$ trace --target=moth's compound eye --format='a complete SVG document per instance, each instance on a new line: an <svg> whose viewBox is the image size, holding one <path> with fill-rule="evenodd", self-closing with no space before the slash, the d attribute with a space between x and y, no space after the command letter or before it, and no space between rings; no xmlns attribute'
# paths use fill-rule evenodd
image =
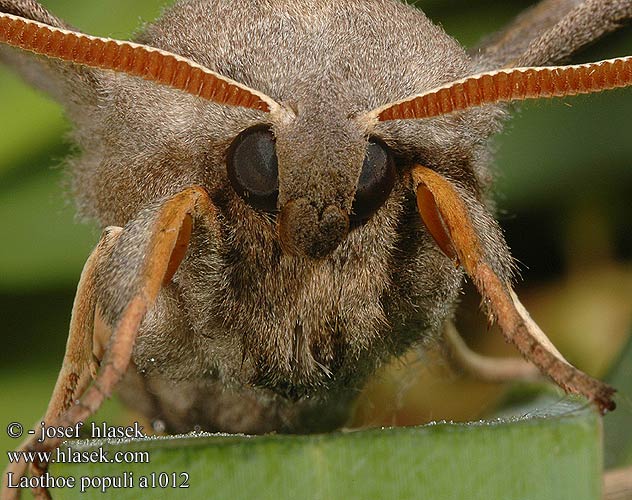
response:
<svg viewBox="0 0 632 500"><path fill-rule="evenodd" d="M276 211L279 185L278 174L278 162L276 154L274 135L266 125L258 125L242 131L232 143L227 154L227 168L229 179L236 193L254 208L270 212Z"/></svg>
<svg viewBox="0 0 632 500"><path fill-rule="evenodd" d="M350 218L354 222L360 222L367 219L381 207L388 197L395 183L396 171L395 161L391 152L384 143L371 139L369 143L357 187Z"/></svg>

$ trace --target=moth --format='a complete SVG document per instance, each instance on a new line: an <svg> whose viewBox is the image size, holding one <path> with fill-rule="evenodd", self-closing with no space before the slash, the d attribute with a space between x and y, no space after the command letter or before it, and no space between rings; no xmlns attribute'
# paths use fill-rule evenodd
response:
<svg viewBox="0 0 632 500"><path fill-rule="evenodd" d="M186 432L196 427L211 431L308 433L342 427L358 389L379 365L448 330L458 294L466 276L476 285L488 315L529 361L566 391L586 396L602 413L614 409L614 389L571 366L533 322L512 289L513 262L493 212L489 140L504 126L508 102L594 92L632 85L632 56L573 66L554 66L587 44L632 19L632 2L543 0L469 54L417 9L394 0L182 0L175 4L131 42L93 37L76 31L33 0L0 0L0 39L3 58L62 102L75 126L74 138L81 153L69 160L79 212L96 220L104 232L82 273L74 305L66 353L44 420L50 426L70 426L94 414L116 386L126 402L149 418L162 420L170 432ZM57 438L38 443L31 439L21 449L51 450L60 444ZM16 475L26 474L26 463L9 466ZM31 473L43 474L47 464L34 463Z"/></svg>

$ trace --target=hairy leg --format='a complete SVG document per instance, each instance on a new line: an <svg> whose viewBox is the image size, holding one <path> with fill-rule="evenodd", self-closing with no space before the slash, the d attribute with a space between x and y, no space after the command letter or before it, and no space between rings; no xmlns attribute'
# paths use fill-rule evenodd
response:
<svg viewBox="0 0 632 500"><path fill-rule="evenodd" d="M64 362L44 419L47 426L70 427L94 414L126 372L140 325L164 284L169 283L185 255L193 227L194 221L212 231L216 230L215 211L206 193L202 188L192 187L143 211L122 229L118 228L107 230L99 244L87 262L79 285ZM52 451L60 445L62 439L50 438L41 443L32 438L24 443L20 449L26 451ZM8 490L5 472L2 500L19 498L19 489ZM19 462L6 471L21 477L26 471L26 464ZM36 462L31 465L33 474L40 475L46 471L48 463ZM33 492L40 498L50 498L46 490L38 490Z"/></svg>

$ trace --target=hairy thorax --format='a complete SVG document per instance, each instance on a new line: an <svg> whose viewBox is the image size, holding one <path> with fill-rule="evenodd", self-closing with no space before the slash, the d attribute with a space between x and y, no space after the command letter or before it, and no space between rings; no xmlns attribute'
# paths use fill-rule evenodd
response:
<svg viewBox="0 0 632 500"><path fill-rule="evenodd" d="M161 293L157 305L144 323L134 351L135 368L145 381L145 391L152 396L151 411L144 412L171 423L177 431L198 426L203 429L260 432L275 430L301 432L340 427L348 415L350 404L378 364L404 352L412 343L429 341L445 318L451 313L461 274L434 248L419 224L398 224L379 218L356 231L330 257L317 261L285 255L275 238L273 221L260 220L258 231L243 232L237 227L222 225L222 239L209 238L203 229L195 234L187 255L172 284ZM180 408L180 417L170 420L170 410ZM131 404L140 405L135 395ZM139 378L133 384L138 392ZM391 203L400 205L396 197Z"/></svg>

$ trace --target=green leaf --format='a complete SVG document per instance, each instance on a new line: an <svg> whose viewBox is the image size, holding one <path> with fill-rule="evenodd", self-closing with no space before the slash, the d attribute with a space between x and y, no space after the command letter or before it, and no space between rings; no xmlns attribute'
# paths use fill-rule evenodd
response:
<svg viewBox="0 0 632 500"><path fill-rule="evenodd" d="M148 452L149 464L56 464L50 469L53 476L72 476L77 478L76 488L56 490L57 498L101 498L100 477L133 478L134 488L116 488L116 498L153 498L185 494L186 498L329 499L366 499L373 498L462 500L552 499L595 500L600 499L602 462L601 441L601 419L590 408L564 403L548 407L546 416L532 414L528 417L464 424L439 423L413 428L380 429L309 436L272 435L255 437L218 435L182 436L110 443L95 441L70 444L73 450L96 450L102 445L112 459L117 451ZM188 475L188 489L140 487L141 477L151 478L153 473L156 480L175 477L177 486ZM83 475L96 486L81 494L79 478Z"/></svg>

